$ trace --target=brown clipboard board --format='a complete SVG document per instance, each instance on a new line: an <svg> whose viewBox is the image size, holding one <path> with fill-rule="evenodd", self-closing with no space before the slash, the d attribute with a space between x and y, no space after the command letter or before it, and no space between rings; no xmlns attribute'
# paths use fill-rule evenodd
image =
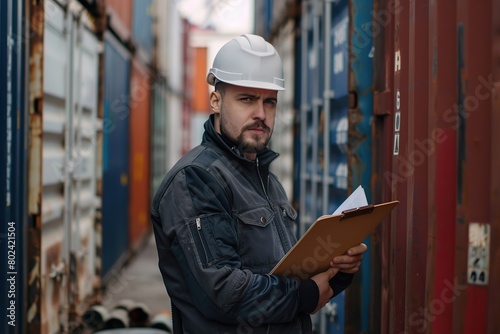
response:
<svg viewBox="0 0 500 334"><path fill-rule="evenodd" d="M316 274L327 270L330 266L331 259L335 256L344 254L350 248L361 243L369 234L373 232L378 224L398 205L399 201L393 201L385 203L365 206L354 209L344 211L340 214L324 216L318 218L272 270L269 274L275 274L290 277L294 277L304 280Z"/></svg>

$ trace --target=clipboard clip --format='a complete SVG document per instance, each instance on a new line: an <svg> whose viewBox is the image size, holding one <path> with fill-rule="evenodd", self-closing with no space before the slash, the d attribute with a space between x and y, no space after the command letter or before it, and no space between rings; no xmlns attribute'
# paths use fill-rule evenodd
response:
<svg viewBox="0 0 500 334"><path fill-rule="evenodd" d="M368 206L364 206L347 210L342 211L342 215L339 220L349 219L350 218L361 215L368 214L372 213L374 209L374 205L366 205Z"/></svg>

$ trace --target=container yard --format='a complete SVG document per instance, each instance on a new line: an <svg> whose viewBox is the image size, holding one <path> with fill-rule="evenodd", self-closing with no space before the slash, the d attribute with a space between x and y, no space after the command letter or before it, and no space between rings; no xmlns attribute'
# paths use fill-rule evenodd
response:
<svg viewBox="0 0 500 334"><path fill-rule="evenodd" d="M314 334L360 333L400 334L405 333L500 333L500 319L496 315L500 291L500 150L500 81L500 0L407 0L246 0L224 1L170 0L1 0L0 5L0 171L0 291L0 333L85 334L108 334L121 327L124 333L173 333L171 306L159 269L151 215L152 201L167 171L202 139L204 123L211 113L206 75L220 46L243 33L260 34L278 50L283 64L286 90L280 92L273 135L269 147L281 155L271 166L298 215L293 225L299 239L319 216L331 214L359 186L363 187L369 204L399 201L397 208L363 241L368 248L351 285L311 317ZM224 29L222 24L240 24L247 19L251 24L241 28Z"/></svg>

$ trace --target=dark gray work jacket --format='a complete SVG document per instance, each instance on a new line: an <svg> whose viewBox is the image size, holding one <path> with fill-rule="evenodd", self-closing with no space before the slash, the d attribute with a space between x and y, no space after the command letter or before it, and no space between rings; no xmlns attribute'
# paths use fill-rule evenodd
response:
<svg viewBox="0 0 500 334"><path fill-rule="evenodd" d="M260 153L256 161L247 160L214 131L212 116L206 123L202 144L185 155L166 175L153 200L152 217L161 273L173 306L175 333L312 333L310 316L300 310L299 280L268 274L271 270L296 241L294 227L297 213L289 203L285 192L275 175L269 172L269 164L279 155L268 149Z"/></svg>

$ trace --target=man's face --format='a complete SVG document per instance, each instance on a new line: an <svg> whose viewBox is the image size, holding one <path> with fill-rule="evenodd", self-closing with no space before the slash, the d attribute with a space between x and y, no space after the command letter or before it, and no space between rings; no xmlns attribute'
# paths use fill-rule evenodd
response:
<svg viewBox="0 0 500 334"><path fill-rule="evenodd" d="M277 103L277 91L228 85L225 85L224 93L222 95L218 92L213 92L211 96L211 104L212 110L216 113L215 124L216 131L230 139L245 155L249 159L254 160L257 153L266 147L271 137L274 125Z"/></svg>

